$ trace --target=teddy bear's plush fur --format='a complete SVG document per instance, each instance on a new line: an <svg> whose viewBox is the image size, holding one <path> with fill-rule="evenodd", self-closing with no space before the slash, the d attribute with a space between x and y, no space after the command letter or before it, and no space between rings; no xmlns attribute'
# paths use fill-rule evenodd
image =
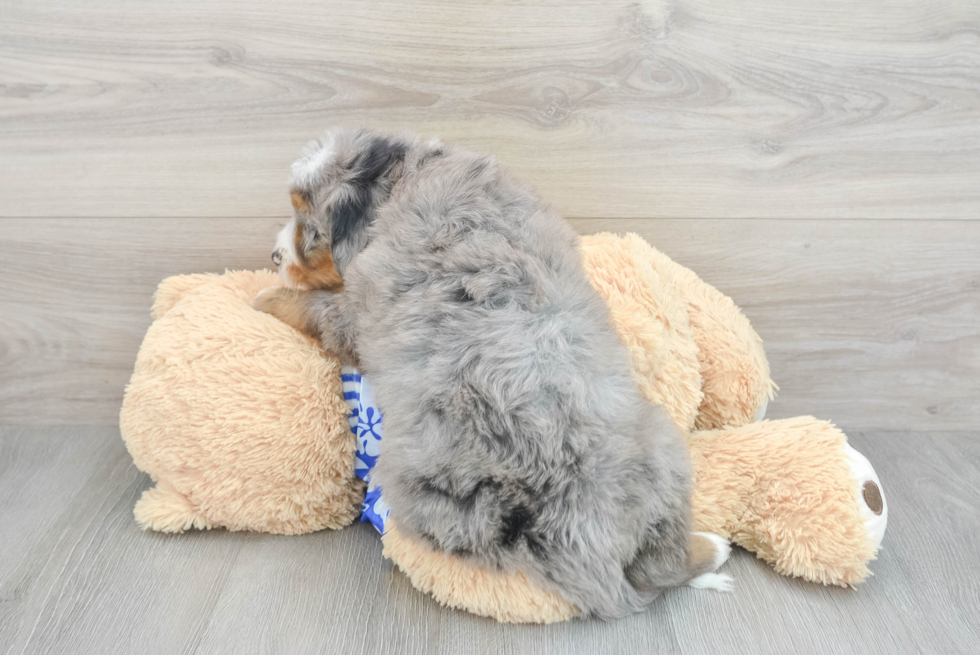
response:
<svg viewBox="0 0 980 655"><path fill-rule="evenodd" d="M357 516L364 484L352 474L355 445L349 429L348 408L342 396L339 362L324 355L317 343L270 316L253 311L250 304L261 289L279 283L275 273L263 271L171 277L161 283L152 306L153 322L140 349L120 414L121 432L137 466L158 483L143 494L134 511L141 527L168 532L217 527L292 535L346 526Z"/></svg>
<svg viewBox="0 0 980 655"><path fill-rule="evenodd" d="M134 513L143 528L177 532L191 528L223 527L292 534L348 524L356 514L363 489L353 474L353 448L336 360L324 355L313 341L249 306L260 288L278 283L272 272L181 276L163 281L156 295L153 323L142 346L121 413L122 434L136 462L158 482L140 500ZM865 578L884 529L887 507L873 468L846 444L846 437L830 424L808 417L775 421L751 422L773 390L760 340L732 301L635 236L596 235L582 238L583 262L592 282L609 307L612 319L631 355L634 375L645 396L663 407L685 434L697 481L693 501L695 529L715 532L755 552L781 572L826 584L853 585ZM507 574L481 568L401 535L394 513L384 540L384 552L421 589L445 604L504 621L551 622L581 615L580 608L553 592L536 587L523 573Z"/></svg>

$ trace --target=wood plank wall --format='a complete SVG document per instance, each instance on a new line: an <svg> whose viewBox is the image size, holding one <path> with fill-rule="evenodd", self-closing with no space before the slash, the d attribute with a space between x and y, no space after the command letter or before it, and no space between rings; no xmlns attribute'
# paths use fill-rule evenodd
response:
<svg viewBox="0 0 980 655"><path fill-rule="evenodd" d="M807 413L835 420L845 429L975 430L980 414L980 3L964 0L732 2L728 0L586 0L355 2L288 0L57 3L52 0L5 0L0 18L0 424L112 424L148 318L149 298L158 280L171 274L266 266L273 235L286 216L288 166L304 142L337 124L416 130L494 152L557 206L581 233L633 230L737 300L763 336L781 394L770 408L773 417Z"/></svg>

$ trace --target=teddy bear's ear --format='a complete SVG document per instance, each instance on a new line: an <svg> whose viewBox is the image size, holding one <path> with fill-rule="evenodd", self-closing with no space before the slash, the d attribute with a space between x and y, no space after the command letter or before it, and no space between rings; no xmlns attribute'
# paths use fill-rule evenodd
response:
<svg viewBox="0 0 980 655"><path fill-rule="evenodd" d="M214 274L193 274L172 276L165 279L159 284L154 294L151 315L155 321L168 312L178 301L191 291L220 277Z"/></svg>

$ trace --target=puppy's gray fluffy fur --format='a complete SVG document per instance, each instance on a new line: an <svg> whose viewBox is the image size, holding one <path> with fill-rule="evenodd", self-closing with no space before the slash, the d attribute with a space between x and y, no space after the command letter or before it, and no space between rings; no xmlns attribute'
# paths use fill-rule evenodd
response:
<svg viewBox="0 0 980 655"><path fill-rule="evenodd" d="M629 353L616 334L606 305L588 281L580 259L577 236L563 220L529 188L513 179L493 158L409 136L338 130L311 144L293 167L293 188L309 206L295 215L312 240L330 248L345 285L341 293L313 292L308 305L326 346L357 362L374 385L384 416L385 437L374 480L380 484L399 530L438 549L498 569L523 571L581 608L586 615L611 618L642 609L664 588L681 584L709 569L689 564L691 469L680 435L664 411L642 397L632 377Z"/></svg>

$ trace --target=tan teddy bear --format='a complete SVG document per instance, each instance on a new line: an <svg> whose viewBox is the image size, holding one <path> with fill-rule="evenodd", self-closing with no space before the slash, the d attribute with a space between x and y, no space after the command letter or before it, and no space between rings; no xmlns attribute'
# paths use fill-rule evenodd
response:
<svg viewBox="0 0 980 655"><path fill-rule="evenodd" d="M121 412L121 433L137 465L158 483L138 501L134 514L143 528L172 532L211 527L293 534L348 525L357 515L364 488L352 472L355 445L342 392L338 362L308 338L250 306L260 289L279 284L274 273L262 271L173 277L162 282L154 299L154 321L143 343ZM593 284L607 302L618 330L631 352L636 380L649 399L663 404L687 438L696 474L694 509L696 530L717 533L756 553L780 572L827 584L850 586L864 579L884 533L888 507L871 463L847 445L846 436L828 423L809 417L759 422L773 388L761 342L734 302L637 237L602 234L582 238L583 259ZM447 605L509 622L552 622L577 616L579 610L559 596L535 587L523 574L484 570L400 536L394 516L384 537L384 553L421 589Z"/></svg>

